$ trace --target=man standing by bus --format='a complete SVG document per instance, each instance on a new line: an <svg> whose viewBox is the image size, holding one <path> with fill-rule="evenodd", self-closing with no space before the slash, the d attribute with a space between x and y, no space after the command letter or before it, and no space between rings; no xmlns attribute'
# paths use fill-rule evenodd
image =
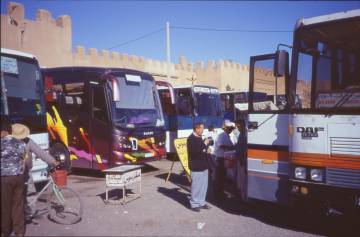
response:
<svg viewBox="0 0 360 237"><path fill-rule="evenodd" d="M224 160L227 152L234 150L234 146L231 139L230 135L234 129L234 125L231 121L227 120L225 120L223 126L223 132L219 134L215 143L215 151L217 159L216 175L215 186L215 198L219 201L225 197L224 190L225 180L226 174L225 163L224 165L225 160Z"/></svg>
<svg viewBox="0 0 360 237"><path fill-rule="evenodd" d="M192 134L188 137L187 142L188 157L189 161L189 166L191 173L191 180L192 178L191 187L191 193L190 206L193 211L198 212L202 209L210 209L210 206L205 203L205 201L208 185L208 173L207 150L207 146L209 143L209 139L202 140L202 136L204 129L204 123L195 123L194 125Z"/></svg>
<svg viewBox="0 0 360 237"><path fill-rule="evenodd" d="M243 202L246 198L246 173L247 151L247 137L246 124L244 120L242 119L238 119L235 121L235 125L239 133L235 147L237 160L236 167L237 167L236 178L237 189L241 191L239 193L241 198Z"/></svg>

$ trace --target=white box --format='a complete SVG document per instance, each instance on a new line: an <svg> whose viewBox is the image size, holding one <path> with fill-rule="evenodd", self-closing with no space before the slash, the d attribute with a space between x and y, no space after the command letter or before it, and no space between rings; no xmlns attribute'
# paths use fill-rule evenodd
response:
<svg viewBox="0 0 360 237"><path fill-rule="evenodd" d="M33 156L33 166L31 170L30 171L30 176L31 176L34 183L45 181L49 180L48 179L47 172L47 167L48 167L47 163L46 163L40 159L35 159Z"/></svg>

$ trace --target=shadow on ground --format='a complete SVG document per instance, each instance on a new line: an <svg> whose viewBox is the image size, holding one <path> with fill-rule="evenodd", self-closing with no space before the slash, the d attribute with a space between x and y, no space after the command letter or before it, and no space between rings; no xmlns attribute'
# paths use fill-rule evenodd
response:
<svg viewBox="0 0 360 237"><path fill-rule="evenodd" d="M116 188L115 188L108 191L108 199L111 200L119 200L123 198L123 193L122 189ZM126 196L131 195L135 194L134 193L132 189L126 189L125 194ZM96 196L100 197L105 203L106 194L105 192L102 193L97 195Z"/></svg>
<svg viewBox="0 0 360 237"><path fill-rule="evenodd" d="M88 169L80 168L72 168L70 175L74 175L82 177L86 177L86 180L82 180L82 182L90 182L94 181L90 178L105 178L105 173L99 170ZM159 169L153 166L146 164L144 164L141 170L143 174L152 173L150 172L158 171ZM89 178L91 179L88 179Z"/></svg>
<svg viewBox="0 0 360 237"><path fill-rule="evenodd" d="M163 187L158 187L158 192L159 192L166 196L170 198L187 208L190 208L189 203L190 194L186 192L184 192L179 188L174 188L170 189Z"/></svg>
<svg viewBox="0 0 360 237"><path fill-rule="evenodd" d="M229 213L256 219L266 224L286 229L320 235L331 236L360 236L360 227L358 217L352 216L326 216L325 214L315 210L308 210L304 207L293 208L291 207L280 206L276 204L266 202L251 200L245 203L240 200L234 192L234 191L228 183L224 191L229 195L220 201L215 201L213 190L210 184L207 197L207 202ZM172 173L168 182L170 182L179 188L171 188L159 187L157 191L170 198L189 209L190 185L184 174L183 175ZM165 181L167 173L154 176Z"/></svg>

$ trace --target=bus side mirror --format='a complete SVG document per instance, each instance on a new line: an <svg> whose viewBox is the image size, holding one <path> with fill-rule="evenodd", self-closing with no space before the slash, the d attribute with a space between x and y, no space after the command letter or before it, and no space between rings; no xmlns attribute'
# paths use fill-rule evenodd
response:
<svg viewBox="0 0 360 237"><path fill-rule="evenodd" d="M283 76L287 77L289 73L289 55L287 51L283 50L278 50L276 53L274 67L274 76L277 77L283 77Z"/></svg>

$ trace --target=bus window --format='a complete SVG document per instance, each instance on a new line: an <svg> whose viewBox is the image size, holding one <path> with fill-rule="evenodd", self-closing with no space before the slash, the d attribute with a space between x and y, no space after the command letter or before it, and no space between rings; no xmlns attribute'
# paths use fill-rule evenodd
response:
<svg viewBox="0 0 360 237"><path fill-rule="evenodd" d="M106 102L106 96L104 92L104 88L103 88L99 86L94 86L92 87L93 93L93 97L92 95L93 101L93 107L92 105L93 114L92 112L93 118L94 118L104 122L107 122L108 120Z"/></svg>
<svg viewBox="0 0 360 237"><path fill-rule="evenodd" d="M348 56L349 66L349 80L345 82L347 87L348 86L351 87L351 86L359 88L360 86L360 51L358 48L356 52L354 49L354 52L350 52Z"/></svg>
<svg viewBox="0 0 360 237"><path fill-rule="evenodd" d="M84 100L85 99L84 94L84 82L79 82L81 83L71 83L65 84L65 101L68 106L72 107L77 109L84 110L84 105L86 104Z"/></svg>
<svg viewBox="0 0 360 237"><path fill-rule="evenodd" d="M192 102L191 91L188 89L180 89L178 90L177 99L177 111L179 115L184 115L189 116L187 115L192 115L192 107L193 109Z"/></svg>
<svg viewBox="0 0 360 237"><path fill-rule="evenodd" d="M22 59L15 57L1 55L1 67L4 85L6 89L7 102L9 111L9 115L17 115L30 116L45 115L45 110L42 94L43 88L40 71L38 65L31 59L22 58ZM1 110L2 114L3 110Z"/></svg>
<svg viewBox="0 0 360 237"><path fill-rule="evenodd" d="M273 72L274 59L268 59L264 60L256 61L254 68L255 72L254 73L254 85L253 89L254 93L264 93L267 97L266 101L257 102L256 100L253 100L253 107L254 111L275 111L284 109L286 104L286 100L280 96L285 94L285 77L280 77L276 79Z"/></svg>
<svg viewBox="0 0 360 237"><path fill-rule="evenodd" d="M160 90L158 91L162 107L164 113L168 115L176 115L174 106L171 102L171 96L169 90Z"/></svg>
<svg viewBox="0 0 360 237"><path fill-rule="evenodd" d="M222 106L224 110L224 111L228 112L232 112L234 109L234 95L228 94L223 94L221 97Z"/></svg>
<svg viewBox="0 0 360 237"><path fill-rule="evenodd" d="M312 64L313 58L310 54L299 53L298 66L297 78L296 87L296 95L298 95L298 98L301 102L301 106L306 109L311 107L311 92L312 70Z"/></svg>
<svg viewBox="0 0 360 237"><path fill-rule="evenodd" d="M197 103L197 110L199 115L202 116L217 116L221 114L221 105L219 102L220 98L219 94L215 94L205 93L199 92L201 93L195 93L195 95Z"/></svg>

